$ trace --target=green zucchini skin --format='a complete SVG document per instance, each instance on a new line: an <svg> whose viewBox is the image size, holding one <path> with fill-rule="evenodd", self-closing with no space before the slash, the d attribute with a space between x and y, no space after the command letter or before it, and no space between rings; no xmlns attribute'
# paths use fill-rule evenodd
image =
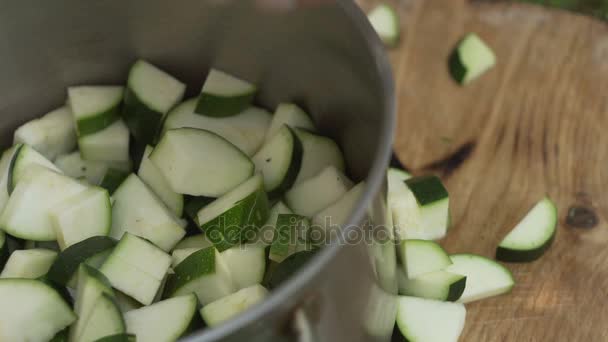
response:
<svg viewBox="0 0 608 342"><path fill-rule="evenodd" d="M119 333L121 334L117 334L108 336L98 339L93 342L136 342L136 336L132 334L124 333Z"/></svg>
<svg viewBox="0 0 608 342"><path fill-rule="evenodd" d="M159 132L162 125L164 115L161 113L148 107L144 102L140 100L136 93L127 87L125 94L124 104L122 112L122 116L126 124L138 145L154 145L157 141Z"/></svg>
<svg viewBox="0 0 608 342"><path fill-rule="evenodd" d="M298 252L291 255L282 262L277 265L272 272L272 273L267 281L267 286L271 289L277 288L281 284L286 281L298 271L304 265L315 256L317 250L304 251Z"/></svg>
<svg viewBox="0 0 608 342"><path fill-rule="evenodd" d="M441 200L449 196L447 191L438 177L434 175L423 176L410 178L404 181L414 194L420 206L423 206Z"/></svg>
<svg viewBox="0 0 608 342"><path fill-rule="evenodd" d="M462 84L464 81L467 72L467 68L462 64L460 54L457 47L451 54L448 60L448 65L449 71L451 75L458 83Z"/></svg>
<svg viewBox="0 0 608 342"><path fill-rule="evenodd" d="M498 246L496 250L496 259L505 262L511 262L515 263L526 262L530 262L539 259L550 247L555 239L555 231L550 238L542 245L538 247L533 249L523 250L512 249L504 247Z"/></svg>
<svg viewBox="0 0 608 342"><path fill-rule="evenodd" d="M466 285L466 277L463 277L462 279L454 283L450 286L448 296L446 297L446 301L456 302L462 295L465 289Z"/></svg>
<svg viewBox="0 0 608 342"><path fill-rule="evenodd" d="M214 247L207 247L196 252L190 255L174 268L175 273L169 277L164 291L166 295L164 298L168 298L180 288L193 280L205 275L215 273L216 255Z"/></svg>
<svg viewBox="0 0 608 342"><path fill-rule="evenodd" d="M227 97L203 93L200 94L196 105L195 113L202 115L213 117L225 117L235 115L247 108L251 103L255 95L255 91L251 93L245 94L238 96L233 96Z"/></svg>
<svg viewBox="0 0 608 342"><path fill-rule="evenodd" d="M286 174L281 184L272 191L268 193L268 197L271 199L279 198L281 196L288 190L292 187L296 180L300 169L302 164L303 154L303 146L301 141L298 136L293 129L286 125L293 139L293 144L292 159Z"/></svg>
<svg viewBox="0 0 608 342"><path fill-rule="evenodd" d="M120 118L120 101L112 107L105 111L94 116L83 119L78 120L77 125L78 131L78 135L81 136L89 135L97 132L111 125Z"/></svg>
<svg viewBox="0 0 608 342"><path fill-rule="evenodd" d="M114 239L104 236L93 236L69 247L60 253L48 272L47 277L50 281L65 287L72 277L77 271L80 264L94 255L114 247L118 243Z"/></svg>
<svg viewBox="0 0 608 342"><path fill-rule="evenodd" d="M11 160L8 173L7 188L8 194L10 195L13 191L16 184L13 183L15 183L13 177L14 173L12 171L16 165L18 161L20 155L21 150L23 149L25 145L24 144L20 144L16 149Z"/></svg>
<svg viewBox="0 0 608 342"><path fill-rule="evenodd" d="M101 181L99 186L107 190L109 194L113 194L117 188L121 185L124 180L129 176L130 172L109 168Z"/></svg>
<svg viewBox="0 0 608 342"><path fill-rule="evenodd" d="M184 212L186 215L188 217L198 225L197 218L198 211L210 203L217 199L212 197L198 196L187 196L185 199Z"/></svg>

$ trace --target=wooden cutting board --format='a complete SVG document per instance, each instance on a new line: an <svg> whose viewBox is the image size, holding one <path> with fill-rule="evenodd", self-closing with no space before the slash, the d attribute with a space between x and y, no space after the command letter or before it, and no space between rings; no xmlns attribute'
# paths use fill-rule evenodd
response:
<svg viewBox="0 0 608 342"><path fill-rule="evenodd" d="M558 203L559 225L555 243L540 260L526 264L506 264L518 282L512 293L467 305L467 319L461 341L608 341L608 159L608 25L592 18L556 10L520 3L449 0L404 0L391 2L399 9L402 20L402 39L399 47L390 51L396 84L398 104L395 150L401 162L415 173L434 172L442 176L450 193L453 226L443 244L450 253L470 252L493 257L496 246L504 236L545 193ZM450 79L446 65L447 57L458 40L469 32L477 32L497 53L498 64L495 68L466 87L459 86ZM369 10L377 1L361 1L362 8ZM570 208L579 208L572 217L568 219Z"/></svg>

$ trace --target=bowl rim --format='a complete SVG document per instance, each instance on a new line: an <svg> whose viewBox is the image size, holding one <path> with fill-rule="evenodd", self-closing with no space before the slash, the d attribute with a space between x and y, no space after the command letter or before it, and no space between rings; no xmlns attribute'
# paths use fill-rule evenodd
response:
<svg viewBox="0 0 608 342"><path fill-rule="evenodd" d="M348 220L345 234L351 229L356 229L356 224L362 221L366 209L370 207L374 198L380 191L385 182L386 171L392 154L392 146L396 121L396 111L395 88L391 67L384 46L362 11L352 0L336 0L336 3L356 25L355 25L371 52L381 83L385 111L381 114L382 121L380 127L380 141L369 173L366 179L366 185L363 195L356 204L354 212ZM332 244L321 249L317 255L283 285L271 292L267 299L244 313L225 323L211 329L203 329L184 338L184 342L216 341L227 337L234 332L254 322L285 302L287 298L292 298L322 270L335 256L343 246L339 244Z"/></svg>

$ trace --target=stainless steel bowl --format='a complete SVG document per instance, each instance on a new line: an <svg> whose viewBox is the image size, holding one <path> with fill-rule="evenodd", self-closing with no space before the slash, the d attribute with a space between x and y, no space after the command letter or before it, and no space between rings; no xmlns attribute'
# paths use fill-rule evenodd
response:
<svg viewBox="0 0 608 342"><path fill-rule="evenodd" d="M367 179L366 189L350 218L349 232L362 231L356 226L369 216L376 225L383 225L385 214L385 171L390 155L395 106L390 68L381 45L362 12L351 1L339 1L320 6L303 7L288 11L271 11L246 0L186 0L172 1L150 0L107 0L87 1L75 0L0 2L0 111L3 144L10 145L13 129L27 120L42 114L64 103L66 85L124 83L130 64L138 57L148 59L187 83L190 96L196 94L209 67L215 66L260 84L259 104L272 108L281 101L294 100L311 112L322 132L335 138L343 148L351 176L357 180ZM276 290L267 301L220 327L193 333L187 341L271 341L305 339L329 341L389 340L395 310L391 296L396 291L394 249L392 245L375 242L355 241L328 246L285 285Z"/></svg>

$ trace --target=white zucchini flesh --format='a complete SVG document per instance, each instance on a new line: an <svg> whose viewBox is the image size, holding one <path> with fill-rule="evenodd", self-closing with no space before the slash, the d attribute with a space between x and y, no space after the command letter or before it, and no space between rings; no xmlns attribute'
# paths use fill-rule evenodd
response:
<svg viewBox="0 0 608 342"><path fill-rule="evenodd" d="M368 15L368 19L382 41L384 43L389 46L394 46L398 43L400 35L400 23L398 14L392 7L386 4L380 4L371 11Z"/></svg>
<svg viewBox="0 0 608 342"><path fill-rule="evenodd" d="M130 296L145 305L151 304L155 297L167 273L171 263L171 257L159 248L148 242L136 236L126 233L125 234L106 261L99 270L108 278L113 287Z"/></svg>
<svg viewBox="0 0 608 342"><path fill-rule="evenodd" d="M147 239L164 250L169 251L184 237L185 233L182 224L152 191L135 175L131 174L123 182L116 191L112 195L114 202L112 210L112 227L110 236L119 239L127 232Z"/></svg>
<svg viewBox="0 0 608 342"><path fill-rule="evenodd" d="M84 326L81 335L77 338L78 342L94 342L101 338L117 334L124 333L126 330L124 319L121 311L112 295L105 293L104 292L95 303L88 317L87 323Z"/></svg>
<svg viewBox="0 0 608 342"><path fill-rule="evenodd" d="M249 107L236 115L225 117L210 117L194 113L196 103L196 99L189 99L179 105L168 114L163 127L163 133L171 129L190 127L208 130L219 135L233 144L246 154L252 156L257 152L264 142L266 131L270 124L273 118L266 110L256 107Z"/></svg>
<svg viewBox="0 0 608 342"><path fill-rule="evenodd" d="M87 160L113 162L127 162L130 160L129 153L129 131L123 120L119 119L104 129L89 135L79 137L78 144L83 159Z"/></svg>
<svg viewBox="0 0 608 342"><path fill-rule="evenodd" d="M510 292L515 283L513 276L509 270L495 261L481 256L469 254L458 254L451 255L452 265L448 266L444 271L464 275L468 278L464 292L458 301L462 303L466 303Z"/></svg>
<svg viewBox="0 0 608 342"><path fill-rule="evenodd" d="M0 306L0 340L5 341L45 342L50 340L54 335L72 323L77 318L71 309L54 289L40 281L25 279L0 279L0 302L4 304Z"/></svg>
<svg viewBox="0 0 608 342"><path fill-rule="evenodd" d="M42 117L31 120L16 129L14 133L14 144L24 143L30 146L50 160L54 160L58 156L72 151L76 146L76 134L73 117L71 110L67 105L47 113Z"/></svg>
<svg viewBox="0 0 608 342"><path fill-rule="evenodd" d="M16 150L13 154L13 159L11 160L8 178L8 189L10 195L13 190L22 178L28 173L32 165L39 165L60 173L61 172L54 164L28 145L19 144L21 145L15 145Z"/></svg>
<svg viewBox="0 0 608 342"><path fill-rule="evenodd" d="M258 284L245 288L244 288L230 295L203 306L200 313L206 324L212 327L216 326L230 319L247 310L264 299L265 299L269 292L262 286Z"/></svg>
<svg viewBox="0 0 608 342"><path fill-rule="evenodd" d="M217 134L204 130L189 128L181 128L172 130L166 132L157 146L149 157L163 175L175 192L196 196L216 197L221 196L249 178L254 173L254 165L248 157L235 146Z"/></svg>
<svg viewBox="0 0 608 342"><path fill-rule="evenodd" d="M119 108L122 101L124 90L123 86L77 86L68 88L68 100L76 125L76 129L80 138L103 130L109 126L119 118Z"/></svg>
<svg viewBox="0 0 608 342"><path fill-rule="evenodd" d="M496 56L489 46L478 36L474 33L469 33L458 45L456 49L450 57L449 64L450 72L457 82L462 84L466 84L477 78L491 68L496 64Z"/></svg>
<svg viewBox="0 0 608 342"><path fill-rule="evenodd" d="M104 177L109 169L117 170L129 173L132 168L132 163L130 160L126 162L108 162L84 160L79 151L69 153L58 156L54 164L67 176L78 179L86 179L87 182L92 185L100 185Z"/></svg>
<svg viewBox="0 0 608 342"><path fill-rule="evenodd" d="M401 296L398 300L397 326L405 338L410 341L439 342L457 342L464 326L466 315L466 309L463 304L457 303L438 301L413 297Z"/></svg>
<svg viewBox="0 0 608 342"><path fill-rule="evenodd" d="M313 132L316 130L313 122L310 116L299 107L292 103L282 103L277 106L269 127L266 133L266 142L272 139L283 125L286 125L293 128L301 128Z"/></svg>
<svg viewBox="0 0 608 342"><path fill-rule="evenodd" d="M194 248L203 249L212 246L213 244L207 237L205 234L196 234L198 235L193 235L185 238L180 241L174 248L174 250L181 249Z"/></svg>
<svg viewBox="0 0 608 342"><path fill-rule="evenodd" d="M327 207L342 197L354 184L340 171L333 166L328 166L316 175L292 187L285 195L285 200L288 206L296 213L304 216L311 217L321 210Z"/></svg>
<svg viewBox="0 0 608 342"><path fill-rule="evenodd" d="M49 241L56 240L56 235L49 214L51 208L72 196L85 190L86 186L72 179L40 166L33 166L30 173L20 181L10 197L5 209L0 218L0 226L11 235L25 239L37 241Z"/></svg>
<svg viewBox="0 0 608 342"><path fill-rule="evenodd" d="M15 278L36 279L46 274L57 257L57 252L46 249L28 249L26 250L16 250L10 255L0 275L0 278Z"/></svg>
<svg viewBox="0 0 608 342"><path fill-rule="evenodd" d="M280 214L293 214L293 211L288 207L281 201L279 201L269 210L269 217L262 227L258 231L255 238L251 240L252 243L261 245L266 247L271 245L274 239L274 234L276 229L276 225L277 219Z"/></svg>
<svg viewBox="0 0 608 342"><path fill-rule="evenodd" d="M197 304L198 304L195 295L189 294L183 296L167 299L148 306L126 312L124 316L127 328L127 332L136 335L137 341L156 342L160 342L175 341L185 334L196 312Z"/></svg>
<svg viewBox="0 0 608 342"><path fill-rule="evenodd" d="M234 115L241 111L248 106L249 106L257 90L255 85L224 72L216 69L211 69L208 74L199 96L196 108L196 113L203 115L218 117L224 117Z"/></svg>
<svg viewBox="0 0 608 342"><path fill-rule="evenodd" d="M466 276L444 271L437 271L423 274L413 278L408 278L403 270L398 270L398 277L399 294L408 296L445 301L455 301L460 298L466 286Z"/></svg>
<svg viewBox="0 0 608 342"><path fill-rule="evenodd" d="M408 278L413 278L419 275L426 273L443 270L448 266L452 264L451 260L449 256L440 245L433 241L421 240L405 240L400 243L399 247L401 259Z"/></svg>
<svg viewBox="0 0 608 342"><path fill-rule="evenodd" d="M166 113L177 103L182 99L186 88L184 84L159 68L143 60L138 60L132 67L129 75L128 88L136 94L139 100L152 110L156 111L162 114Z"/></svg>
<svg viewBox="0 0 608 342"><path fill-rule="evenodd" d="M60 249L62 250L74 244L93 236L107 236L110 231L112 223L112 210L109 193L105 189L97 187L91 187L83 191L60 202L49 211L49 216L53 226Z"/></svg>
<svg viewBox="0 0 608 342"><path fill-rule="evenodd" d="M326 233L331 230L338 228L343 228L354 209L357 203L360 199L365 189L366 183L364 182L360 182L352 188L337 201L333 203L333 204L317 213L312 219L313 227L320 227Z"/></svg>
<svg viewBox="0 0 608 342"><path fill-rule="evenodd" d="M261 245L251 244L245 244L233 247L220 253L221 258L229 269L232 280L236 290L246 288L262 282L266 267L266 258L265 247Z"/></svg>
<svg viewBox="0 0 608 342"><path fill-rule="evenodd" d="M302 144L303 150L303 156L300 170L296 180L295 185L317 174L328 166L333 166L339 171L344 172L345 168L344 158L340 149L336 143L332 139L301 129L294 129Z"/></svg>
<svg viewBox="0 0 608 342"><path fill-rule="evenodd" d="M184 205L184 200L183 195L173 191L170 185L163 175L154 164L150 161L149 156L152 152L153 148L150 145L146 146L138 172L138 175L144 183L150 187L150 188L177 217L181 217Z"/></svg>

